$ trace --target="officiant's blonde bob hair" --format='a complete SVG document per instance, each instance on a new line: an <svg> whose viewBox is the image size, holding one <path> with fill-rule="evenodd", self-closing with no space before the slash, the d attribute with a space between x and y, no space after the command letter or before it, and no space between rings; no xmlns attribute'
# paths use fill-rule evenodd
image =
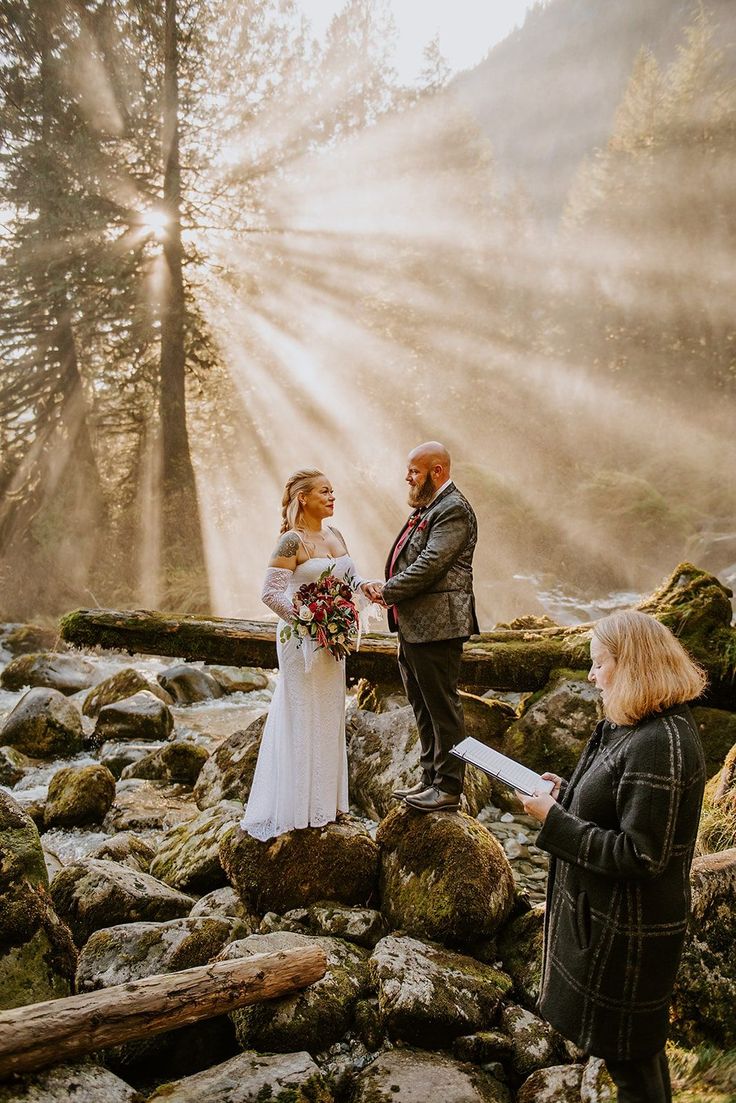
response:
<svg viewBox="0 0 736 1103"><path fill-rule="evenodd" d="M317 482L325 479L324 473L317 469L302 469L293 473L289 478L286 483L282 500L282 520L281 533L285 532L296 527L298 523L301 510L299 499L299 494L306 493L313 489Z"/></svg>
<svg viewBox="0 0 736 1103"><path fill-rule="evenodd" d="M668 628L653 617L638 611L621 611L608 616L595 623L593 636L608 652L615 661L613 676L605 697L605 711L608 718L616 724L630 725L672 706L696 699L701 695L707 683L706 674L690 657L680 642Z"/></svg>

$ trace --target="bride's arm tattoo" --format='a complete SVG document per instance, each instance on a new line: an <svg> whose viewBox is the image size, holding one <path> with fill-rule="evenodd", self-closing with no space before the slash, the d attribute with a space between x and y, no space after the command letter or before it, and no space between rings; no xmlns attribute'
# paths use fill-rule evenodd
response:
<svg viewBox="0 0 736 1103"><path fill-rule="evenodd" d="M281 535L271 558L291 558L297 555L299 548L299 538L291 531L287 531Z"/></svg>

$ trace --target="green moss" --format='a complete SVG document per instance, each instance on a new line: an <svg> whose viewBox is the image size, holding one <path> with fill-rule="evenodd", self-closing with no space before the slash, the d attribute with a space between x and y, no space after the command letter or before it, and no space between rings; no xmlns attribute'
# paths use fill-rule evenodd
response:
<svg viewBox="0 0 736 1103"><path fill-rule="evenodd" d="M509 912L513 896L513 876L501 847L484 827L467 815L442 813L421 817L404 808L396 808L380 823L376 838L381 850L381 893L384 913L392 924L420 938L427 938L451 945L464 945L493 933Z"/></svg>

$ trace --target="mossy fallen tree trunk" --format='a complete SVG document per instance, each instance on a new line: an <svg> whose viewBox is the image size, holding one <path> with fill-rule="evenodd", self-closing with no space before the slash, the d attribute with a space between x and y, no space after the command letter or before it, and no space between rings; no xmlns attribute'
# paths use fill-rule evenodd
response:
<svg viewBox="0 0 736 1103"><path fill-rule="evenodd" d="M110 648L239 666L276 667L275 624L267 622L179 616L143 611L122 612L96 609L72 612L61 620L61 637L77 646ZM714 577L688 563L681 564L656 592L638 606L667 624L709 674L708 701L721 707L736 709L736 631L732 627L731 592ZM461 681L464 686L529 691L540 689L547 683L552 670L561 668L580 669L588 666L591 625L568 627L546 627L530 616L471 638L464 648ZM363 637L361 650L348 658L348 676L351 681L397 682L396 637L378 632Z"/></svg>
<svg viewBox="0 0 736 1103"><path fill-rule="evenodd" d="M160 1033L257 1002L287 995L321 979L326 973L326 955L320 947L307 947L190 968L173 974L158 975L88 993L20 1007L0 1013L0 1079L67 1060L107 1047Z"/></svg>

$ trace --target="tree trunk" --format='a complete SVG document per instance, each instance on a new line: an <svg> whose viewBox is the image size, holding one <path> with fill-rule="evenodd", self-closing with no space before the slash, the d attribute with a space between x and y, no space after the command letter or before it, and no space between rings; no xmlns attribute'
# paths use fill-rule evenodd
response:
<svg viewBox="0 0 736 1103"><path fill-rule="evenodd" d="M283 996L321 979L326 973L326 955L319 947L309 947L208 964L174 973L154 976L89 993L21 1007L0 1013L0 1078L68 1060L99 1049L156 1034L217 1015L221 1015L248 1004Z"/></svg>
<svg viewBox="0 0 736 1103"><path fill-rule="evenodd" d="M99 646L144 653L160 654L239 666L276 667L275 624L266 622L171 616L143 611L80 610L62 618L60 629L63 639L83 647ZM638 607L666 623L710 676L706 700L717 706L736 710L736 629L731 627L730 591L714 577L689 564L681 564L667 581ZM582 669L588 667L592 624L569 627L539 627L532 618L473 637L465 644L460 677L462 687L533 692L546 686L552 671L559 668ZM363 636L360 651L347 657L348 676L353 682L361 677L373 682L397 682L396 639L389 634L373 633Z"/></svg>
<svg viewBox="0 0 736 1103"><path fill-rule="evenodd" d="M165 58L163 112L163 146L164 168L163 205L167 220L163 242L165 281L162 300L159 417L161 429L161 523L164 599L175 594L181 604L185 594L199 595L189 602L202 609L208 608L209 600L196 486L190 451L186 413L185 374L185 306L181 220L181 173L179 147L178 45L177 0L165 0Z"/></svg>

